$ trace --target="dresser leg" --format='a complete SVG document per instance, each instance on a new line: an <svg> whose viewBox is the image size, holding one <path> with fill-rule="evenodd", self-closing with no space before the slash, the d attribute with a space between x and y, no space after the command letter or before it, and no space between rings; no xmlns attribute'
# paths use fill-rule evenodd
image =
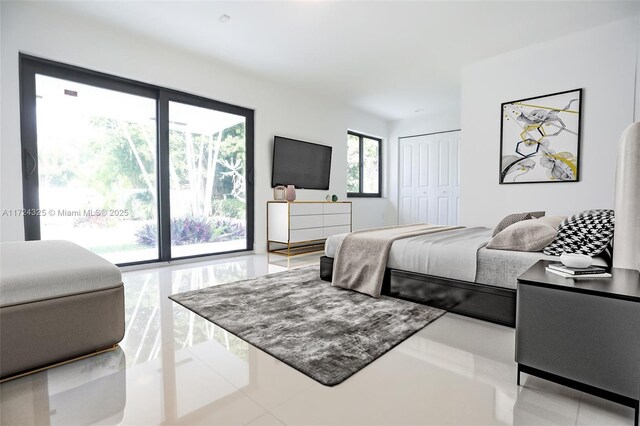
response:
<svg viewBox="0 0 640 426"><path fill-rule="evenodd" d="M640 401L637 401L636 403L634 421L634 426L639 426L640 408Z"/></svg>
<svg viewBox="0 0 640 426"><path fill-rule="evenodd" d="M520 375L521 371L520 364L518 364L517 367L517 386L520 386Z"/></svg>

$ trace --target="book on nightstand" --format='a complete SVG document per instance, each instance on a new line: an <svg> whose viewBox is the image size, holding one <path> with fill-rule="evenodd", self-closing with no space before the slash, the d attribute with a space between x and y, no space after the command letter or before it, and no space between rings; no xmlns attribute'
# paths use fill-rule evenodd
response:
<svg viewBox="0 0 640 426"><path fill-rule="evenodd" d="M550 263L547 267L557 270L566 274L577 275L582 275L599 274L606 273L606 267L592 265L588 267L584 268L580 268L568 267L561 263Z"/></svg>
<svg viewBox="0 0 640 426"><path fill-rule="evenodd" d="M582 279L599 278L610 278L612 274L605 272L596 273L580 274L573 274L564 272L556 268L552 268L551 265L545 268L547 272L549 272L561 276L565 278Z"/></svg>

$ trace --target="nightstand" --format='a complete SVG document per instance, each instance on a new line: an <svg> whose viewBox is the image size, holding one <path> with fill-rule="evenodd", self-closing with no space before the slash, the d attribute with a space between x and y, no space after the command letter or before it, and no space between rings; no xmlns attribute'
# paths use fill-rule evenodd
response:
<svg viewBox="0 0 640 426"><path fill-rule="evenodd" d="M596 279L592 278L580 279L565 278L545 271L549 261L539 261L518 278L516 321L516 361L518 365L518 386L521 373L533 375L635 408L635 425L638 426L640 391L640 273L634 270L613 268L611 278Z"/></svg>

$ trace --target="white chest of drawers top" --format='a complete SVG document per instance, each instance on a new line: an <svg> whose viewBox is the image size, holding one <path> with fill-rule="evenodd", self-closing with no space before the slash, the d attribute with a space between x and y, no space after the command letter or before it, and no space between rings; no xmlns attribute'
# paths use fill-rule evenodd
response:
<svg viewBox="0 0 640 426"><path fill-rule="evenodd" d="M286 244L302 243L323 240L332 235L351 232L352 218L352 202L274 202L267 203L267 218L268 230L267 241Z"/></svg>

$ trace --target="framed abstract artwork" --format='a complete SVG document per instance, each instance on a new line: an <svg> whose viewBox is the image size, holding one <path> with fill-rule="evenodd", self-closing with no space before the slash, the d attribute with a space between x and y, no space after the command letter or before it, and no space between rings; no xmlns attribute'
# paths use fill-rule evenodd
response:
<svg viewBox="0 0 640 426"><path fill-rule="evenodd" d="M548 95L503 103L501 109L500 175L499 184L505 184L556 182L577 182L579 178L579 159L582 88Z"/></svg>

